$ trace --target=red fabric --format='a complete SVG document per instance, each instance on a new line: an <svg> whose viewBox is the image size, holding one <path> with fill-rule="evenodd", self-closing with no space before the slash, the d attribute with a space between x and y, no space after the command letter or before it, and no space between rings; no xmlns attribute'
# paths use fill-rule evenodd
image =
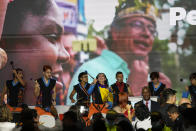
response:
<svg viewBox="0 0 196 131"><path fill-rule="evenodd" d="M40 116L41 115L51 115L51 116L53 115L49 112L46 112L46 111L39 107L35 107L35 111L36 110L38 115Z"/></svg>
<svg viewBox="0 0 196 131"><path fill-rule="evenodd" d="M116 83L116 84L120 92L124 92L124 83L122 81L121 83L117 82Z"/></svg>
<svg viewBox="0 0 196 131"><path fill-rule="evenodd" d="M11 112L21 112L22 110L22 108L20 107L11 107L11 106L7 104L7 106Z"/></svg>
<svg viewBox="0 0 196 131"><path fill-rule="evenodd" d="M148 101L146 101L146 106L148 109Z"/></svg>
<svg viewBox="0 0 196 131"><path fill-rule="evenodd" d="M127 109L124 113L124 114L128 119L128 111ZM131 115L134 111L134 109L130 109L130 110Z"/></svg>
<svg viewBox="0 0 196 131"><path fill-rule="evenodd" d="M64 114L59 114L59 118L62 122Z"/></svg>

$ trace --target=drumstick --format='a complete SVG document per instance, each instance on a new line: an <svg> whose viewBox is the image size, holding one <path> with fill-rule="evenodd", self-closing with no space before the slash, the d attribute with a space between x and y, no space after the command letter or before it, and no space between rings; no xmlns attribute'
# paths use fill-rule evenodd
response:
<svg viewBox="0 0 196 131"><path fill-rule="evenodd" d="M87 70L84 72L86 73L93 79L95 78L87 72Z"/></svg>
<svg viewBox="0 0 196 131"><path fill-rule="evenodd" d="M15 69L14 64L14 62L12 61L10 61L10 64L13 70Z"/></svg>

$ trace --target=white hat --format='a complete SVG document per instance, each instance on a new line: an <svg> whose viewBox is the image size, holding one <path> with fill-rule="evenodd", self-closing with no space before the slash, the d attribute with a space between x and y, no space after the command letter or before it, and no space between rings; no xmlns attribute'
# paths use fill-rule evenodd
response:
<svg viewBox="0 0 196 131"><path fill-rule="evenodd" d="M53 116L49 115L41 115L39 119L39 123L40 123L44 126L49 128L53 128L55 125L55 118Z"/></svg>

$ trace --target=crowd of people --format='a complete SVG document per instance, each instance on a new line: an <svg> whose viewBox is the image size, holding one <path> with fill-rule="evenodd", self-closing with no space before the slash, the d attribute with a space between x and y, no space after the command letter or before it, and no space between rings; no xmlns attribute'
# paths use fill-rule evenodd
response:
<svg viewBox="0 0 196 131"><path fill-rule="evenodd" d="M191 84L186 91L182 95L183 97L177 105L176 102L176 91L170 88L166 88L165 84L159 81L159 72L152 72L150 75L151 81L148 85L143 87L141 91L142 96L142 100L135 103L130 101L129 96L133 96L130 89L128 89L129 85L123 82L123 72L116 72L116 82L110 86L108 83L107 76L103 73L99 73L92 83L88 84L88 78L89 74L86 72L81 72L78 77L78 84L74 86L73 90L70 96L71 101L75 104L70 107L68 111L64 113L63 118L60 119L59 115L55 107L56 103L55 94L56 94L55 87L56 80L53 79L51 75L52 69L48 64L43 67L43 77L36 80L34 80L35 84L34 92L37 99L36 107L32 109L22 102L19 98L26 82L23 80L22 69L13 70L13 80L7 80L2 97L7 93L7 104L1 96L0 116L0 130L20 130L24 131L29 130L35 131L44 130L55 130L72 131L70 130L87 131L107 130L116 131L172 131L192 131L196 130L196 122L194 118L196 114L195 103L196 96L194 91L196 88L196 73L192 73L190 76L190 82ZM157 101L152 101L151 96L156 96ZM21 108L21 110L16 113L13 108ZM191 100L187 98L190 93ZM77 96L75 100L75 95Z"/></svg>
<svg viewBox="0 0 196 131"><path fill-rule="evenodd" d="M13 80L7 80L10 79L10 65L6 64L4 68L0 66L2 69L0 73L1 77L0 83L6 83L1 91L0 110L0 131L22 130L23 131L55 130L72 131L96 131L100 130L107 131L141 131L145 130L150 131L196 131L196 123L195 119L196 113L196 73L192 73L190 76L191 85L186 87L179 104L176 104L176 91L171 88L171 81L164 73L158 72L148 73L157 69L150 67L149 60L149 54L152 50L154 40L157 35L156 28L156 10L152 1L145 1L135 0L130 2L129 0L120 1L119 5L116 9L115 17L111 24L106 43L96 58L90 60L75 70L76 65L75 54L72 49L72 41L76 39L75 34L68 32L62 23L62 18L57 5L54 0L24 0L4 1L0 0L1 4L0 19L0 47L5 50L9 59L14 60L18 68L13 68ZM63 115L63 117L59 115L55 107L56 103L63 104L65 100L67 104L75 104L68 109ZM128 96L138 96L142 94L142 100L135 103L131 102ZM88 84L88 76L93 77L93 82ZM151 100L151 96L156 96L157 101ZM36 105L33 109L27 105ZM152 80L148 83L148 76ZM35 79L37 77L42 75L42 77ZM161 63L155 63L156 66ZM43 65L43 71L40 70Z"/></svg>

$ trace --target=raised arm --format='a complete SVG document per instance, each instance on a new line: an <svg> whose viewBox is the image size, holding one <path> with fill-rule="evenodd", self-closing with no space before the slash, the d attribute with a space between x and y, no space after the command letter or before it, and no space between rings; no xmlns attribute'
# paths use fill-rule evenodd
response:
<svg viewBox="0 0 196 131"><path fill-rule="evenodd" d="M38 82L37 83L37 79L35 82L34 91L35 96L38 97L40 93L40 86Z"/></svg>
<svg viewBox="0 0 196 131"><path fill-rule="evenodd" d="M90 86L90 88L88 90L88 94L91 95L94 90L95 86L97 82L97 78L96 80L95 78Z"/></svg>
<svg viewBox="0 0 196 131"><path fill-rule="evenodd" d="M24 86L25 88L26 84L23 78L21 77L19 77L19 76L16 71L17 70L13 70L13 72L14 74L22 85L23 86Z"/></svg>

